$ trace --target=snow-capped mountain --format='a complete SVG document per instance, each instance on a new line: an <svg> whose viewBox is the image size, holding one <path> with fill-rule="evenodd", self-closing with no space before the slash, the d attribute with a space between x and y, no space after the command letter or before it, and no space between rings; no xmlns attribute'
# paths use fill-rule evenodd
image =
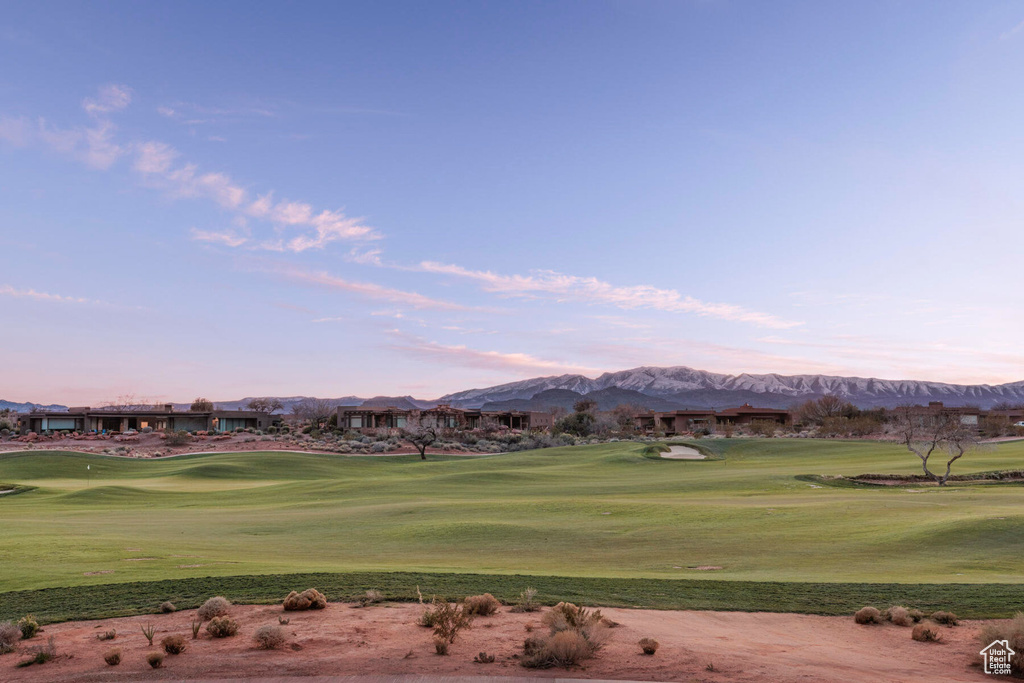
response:
<svg viewBox="0 0 1024 683"><path fill-rule="evenodd" d="M998 385L959 385L936 382L814 375L745 374L733 375L714 373L678 366L669 368L645 367L604 374L594 379L579 375L567 375L538 378L449 394L438 400L466 407L478 407L485 403L531 398L539 392L555 389L566 389L584 394L614 387L668 400L681 407L722 407L749 402L760 407L786 407L807 399L829 394L838 395L863 408L935 401L942 401L948 405L975 405L986 407L1003 402L1024 403L1024 381Z"/></svg>

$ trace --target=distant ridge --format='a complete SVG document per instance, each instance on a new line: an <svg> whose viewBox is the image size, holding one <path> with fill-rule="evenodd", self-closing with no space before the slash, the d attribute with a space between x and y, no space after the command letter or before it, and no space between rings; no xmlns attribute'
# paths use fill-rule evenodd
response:
<svg viewBox="0 0 1024 683"><path fill-rule="evenodd" d="M718 408L750 403L759 407L786 408L805 400L828 394L838 395L862 408L893 407L906 403L924 403L941 400L949 406L975 405L985 409L1002 402L1024 403L1024 381L997 385L961 385L924 381L813 375L746 374L730 375L707 372L682 366L664 367L644 367L604 374L594 379L575 374L537 378L449 394L438 399L458 406L476 408L486 405L504 405L514 401L530 401L543 392L565 389L585 396L612 388L633 391L643 396L664 400L662 404L680 408Z"/></svg>

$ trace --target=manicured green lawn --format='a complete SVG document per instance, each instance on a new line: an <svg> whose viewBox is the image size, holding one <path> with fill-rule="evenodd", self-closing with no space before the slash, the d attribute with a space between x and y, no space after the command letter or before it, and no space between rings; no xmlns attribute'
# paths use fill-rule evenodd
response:
<svg viewBox="0 0 1024 683"><path fill-rule="evenodd" d="M629 443L545 450L479 458L357 457L272 453L219 454L144 461L41 451L0 456L0 483L34 486L35 490L0 497L0 592L42 588L206 577L309 572L389 572L523 574L574 577L741 580L763 582L945 583L1015 583L1024 581L1024 485L965 485L907 488L838 488L800 481L798 475L919 472L914 458L897 446L864 442L735 439L701 442L725 459L710 462L644 458L641 445ZM1024 468L1024 441L972 453L957 464L957 473ZM695 566L721 566L721 571L695 571Z"/></svg>

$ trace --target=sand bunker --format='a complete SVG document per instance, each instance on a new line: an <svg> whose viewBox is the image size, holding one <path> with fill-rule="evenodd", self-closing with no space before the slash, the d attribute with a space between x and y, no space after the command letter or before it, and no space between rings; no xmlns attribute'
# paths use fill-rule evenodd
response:
<svg viewBox="0 0 1024 683"><path fill-rule="evenodd" d="M672 459L695 460L701 460L706 459L705 455L692 447L673 445L667 453L663 452L661 455L662 458Z"/></svg>

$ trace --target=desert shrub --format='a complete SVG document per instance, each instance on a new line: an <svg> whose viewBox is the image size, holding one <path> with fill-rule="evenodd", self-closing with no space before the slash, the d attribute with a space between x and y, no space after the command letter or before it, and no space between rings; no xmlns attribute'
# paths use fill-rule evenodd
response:
<svg viewBox="0 0 1024 683"><path fill-rule="evenodd" d="M954 626L958 625L958 620L955 614L945 611L937 611L932 613L930 618L937 623L949 626Z"/></svg>
<svg viewBox="0 0 1024 683"><path fill-rule="evenodd" d="M599 610L589 610L563 601L543 615L542 621L550 630L550 635L543 639L530 638L524 644L524 657L521 663L529 668L548 668L554 666L568 667L593 657L602 646L607 636L608 629Z"/></svg>
<svg viewBox="0 0 1024 683"><path fill-rule="evenodd" d="M855 622L862 625L871 624L880 624L883 620L879 610L871 606L866 606L857 611L854 616Z"/></svg>
<svg viewBox="0 0 1024 683"><path fill-rule="evenodd" d="M443 639L450 644L454 643L459 632L469 627L472 620L472 615L466 611L464 604L456 603L450 603L446 600L435 599L433 603L433 628L435 640L439 638Z"/></svg>
<svg viewBox="0 0 1024 683"><path fill-rule="evenodd" d="M467 597L464 602L464 609L466 613L472 616L489 616L495 614L499 609L501 604L491 593L486 593L481 595Z"/></svg>
<svg viewBox="0 0 1024 683"><path fill-rule="evenodd" d="M280 625L269 624L260 627L254 632L253 639L257 648L265 650L277 649L283 646L286 640L285 632Z"/></svg>
<svg viewBox="0 0 1024 683"><path fill-rule="evenodd" d="M278 623L283 626L284 625L288 625L290 622L290 618L280 617L278 617Z"/></svg>
<svg viewBox="0 0 1024 683"><path fill-rule="evenodd" d="M199 635L202 625L202 621L196 619L191 622L192 636L193 640L198 639Z"/></svg>
<svg viewBox="0 0 1024 683"><path fill-rule="evenodd" d="M518 600L511 610L513 612L533 612L541 608L535 601L537 590L528 586L524 591L521 592Z"/></svg>
<svg viewBox="0 0 1024 683"><path fill-rule="evenodd" d="M57 651L54 638L52 635L48 640L46 645L30 648L27 652L30 658L17 663L16 667L26 667L35 664L44 664L53 660L56 656Z"/></svg>
<svg viewBox="0 0 1024 683"><path fill-rule="evenodd" d="M442 656L446 656L449 654L450 642L440 636L435 635L433 638L433 642L436 654Z"/></svg>
<svg viewBox="0 0 1024 683"><path fill-rule="evenodd" d="M101 641L107 641L112 640L116 638L116 628L108 631L103 632L96 635L97 639Z"/></svg>
<svg viewBox="0 0 1024 683"><path fill-rule="evenodd" d="M912 634L913 640L923 642L939 642L941 639L941 635L935 625L926 623L920 623L913 627Z"/></svg>
<svg viewBox="0 0 1024 683"><path fill-rule="evenodd" d="M914 622L908 612L907 608L900 606L893 606L885 611L885 616L889 621L895 625L904 627L911 626Z"/></svg>
<svg viewBox="0 0 1024 683"><path fill-rule="evenodd" d="M141 630L144 635L147 639L149 644L151 647L153 643L153 639L155 632L155 627L151 624L148 624L141 626Z"/></svg>
<svg viewBox="0 0 1024 683"><path fill-rule="evenodd" d="M925 615L921 610L915 609L908 609L907 614L912 619L914 623L920 623L924 619Z"/></svg>
<svg viewBox="0 0 1024 683"><path fill-rule="evenodd" d="M324 595L314 588L310 588L300 593L293 591L284 599L283 606L286 611L298 611L314 609L324 609L327 605L327 600Z"/></svg>
<svg viewBox="0 0 1024 683"><path fill-rule="evenodd" d="M17 643L21 638L22 633L19 627L10 621L0 622L0 654L5 654L14 651L17 647Z"/></svg>
<svg viewBox="0 0 1024 683"><path fill-rule="evenodd" d="M495 662L495 655L488 654L482 651L475 656L473 660L474 663L480 663L487 664Z"/></svg>
<svg viewBox="0 0 1024 683"><path fill-rule="evenodd" d="M358 599L359 606L364 607L384 601L384 595L379 591L370 589L365 592L365 594Z"/></svg>
<svg viewBox="0 0 1024 683"><path fill-rule="evenodd" d="M1018 612L1010 621L986 624L978 634L978 641L984 646L996 640L1006 640L1010 649L1016 653L1010 656L1011 675L1019 678L1024 677L1024 612Z"/></svg>
<svg viewBox="0 0 1024 683"><path fill-rule="evenodd" d="M215 617L223 616L227 614L231 604L225 597L217 596L209 599L198 609L197 614L198 619L202 621L207 621Z"/></svg>
<svg viewBox="0 0 1024 683"><path fill-rule="evenodd" d="M27 640L35 636L39 631L40 627L37 620L31 615L27 615L19 620L17 625L21 633L21 638Z"/></svg>
<svg viewBox="0 0 1024 683"><path fill-rule="evenodd" d="M168 601L164 601L160 606L160 612L166 614L173 613L177 610L174 604Z"/></svg>
<svg viewBox="0 0 1024 683"><path fill-rule="evenodd" d="M120 648L114 648L104 653L103 658L106 663L111 666L116 666L120 664L121 660L122 652Z"/></svg>
<svg viewBox="0 0 1024 683"><path fill-rule="evenodd" d="M182 446L191 442L192 438L188 432L184 430L174 431L170 429L165 431L165 436L164 443L168 446Z"/></svg>
<svg viewBox="0 0 1024 683"><path fill-rule="evenodd" d="M640 639L639 644L642 650L645 655L654 655L659 647L658 641L648 637Z"/></svg>
<svg viewBox="0 0 1024 683"><path fill-rule="evenodd" d="M187 646L186 641L182 635L172 635L163 638L161 641L161 645L166 653L172 655L177 655L183 653Z"/></svg>
<svg viewBox="0 0 1024 683"><path fill-rule="evenodd" d="M437 619L436 613L432 608L428 607L423 612L417 622L419 626L427 628L432 628L436 625Z"/></svg>
<svg viewBox="0 0 1024 683"><path fill-rule="evenodd" d="M146 660L149 665L154 669L160 668L162 666L164 659L164 654L159 652L151 652L146 656Z"/></svg>
<svg viewBox="0 0 1024 683"><path fill-rule="evenodd" d="M207 625L206 630L213 638L221 638L235 636L238 630L238 624L234 620L226 616L221 617L214 617Z"/></svg>

